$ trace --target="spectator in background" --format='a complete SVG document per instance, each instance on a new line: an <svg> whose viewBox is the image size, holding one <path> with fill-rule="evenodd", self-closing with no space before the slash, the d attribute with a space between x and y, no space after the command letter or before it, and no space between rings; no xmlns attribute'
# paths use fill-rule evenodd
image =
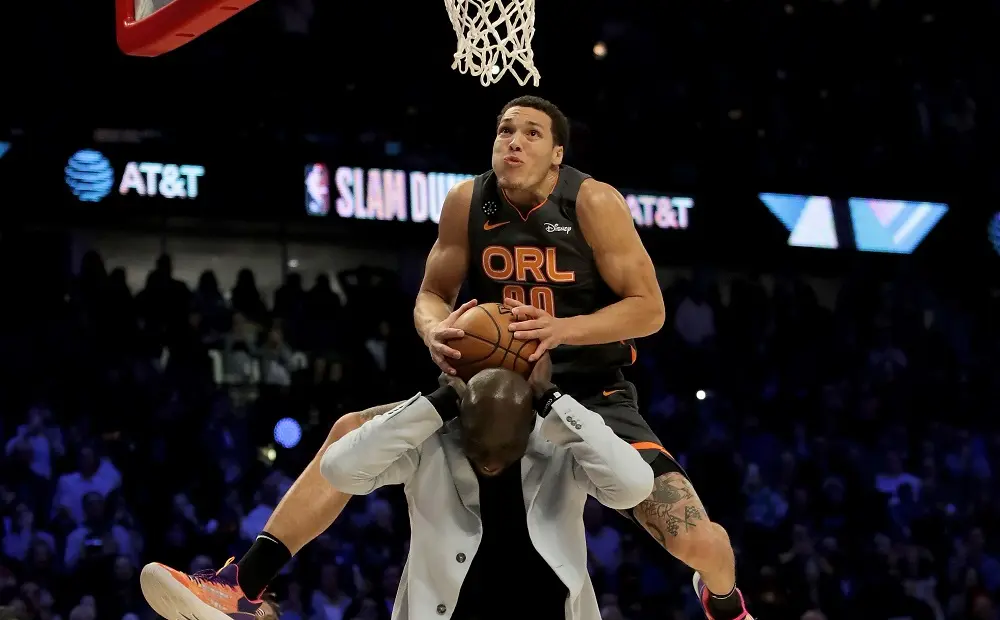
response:
<svg viewBox="0 0 1000 620"><path fill-rule="evenodd" d="M901 486L907 485L914 498L919 498L921 483L920 479L904 470L901 457L897 452L891 451L886 456L885 461L886 465L884 471L876 476L876 486L877 490L889 496L890 501L894 504L899 502L899 491Z"/></svg>
<svg viewBox="0 0 1000 620"><path fill-rule="evenodd" d="M249 269L244 268L238 272L236 282L231 294L231 304L234 311L241 314L250 321L258 325L265 325L268 320L269 312L257 287L255 276Z"/></svg>
<svg viewBox="0 0 1000 620"><path fill-rule="evenodd" d="M242 520L240 526L240 534L245 541L252 541L257 537L258 533L264 530L264 526L277 504L277 498L280 497L278 490L273 484L264 484L254 497L256 504L246 515Z"/></svg>
<svg viewBox="0 0 1000 620"><path fill-rule="evenodd" d="M311 600L312 620L346 620L344 613L351 602L351 598L344 593L340 588L338 576L338 570L335 565L327 564L320 569L319 586L314 592Z"/></svg>
<svg viewBox="0 0 1000 620"><path fill-rule="evenodd" d="M8 441L6 447L6 453L9 457L16 452L28 453L29 468L39 477L49 481L52 477L52 464L53 458L59 458L63 456L65 450L63 445L61 431L56 427L48 423L51 418L51 412L44 404L37 404L29 410L27 423L18 427L15 436Z"/></svg>
<svg viewBox="0 0 1000 620"><path fill-rule="evenodd" d="M258 349L257 341L259 333L258 325L250 321L246 316L239 312L234 312L232 319L232 327L223 340L223 366L227 382L238 384L247 384L255 380L259 376Z"/></svg>
<svg viewBox="0 0 1000 620"><path fill-rule="evenodd" d="M674 324L675 329L685 343L691 347L697 348L710 344L716 335L715 314L707 296L707 286L703 278L699 277L693 283L685 283L683 288L685 291L676 312Z"/></svg>
<svg viewBox="0 0 1000 620"><path fill-rule="evenodd" d="M773 530L784 521L789 507L788 502L778 493L765 484L761 476L760 469L755 463L747 465L743 487L747 504L745 518L746 522L768 530Z"/></svg>
<svg viewBox="0 0 1000 620"><path fill-rule="evenodd" d="M214 342L224 333L228 330L230 319L230 307L221 291L214 270L205 270L201 274L193 296L192 310L200 316L200 335L210 342Z"/></svg>
<svg viewBox="0 0 1000 620"><path fill-rule="evenodd" d="M132 552L130 535L122 526L112 522L106 514L104 497L98 492L89 492L83 497L84 515L83 522L66 537L64 564L71 571L81 562L93 562L116 556L123 556L131 561L130 557Z"/></svg>
<svg viewBox="0 0 1000 620"><path fill-rule="evenodd" d="M605 575L611 576L616 574L622 562L621 535L617 530L604 522L605 510L592 498L588 500L584 513L584 523L586 534L588 552L594 571L600 571Z"/></svg>
<svg viewBox="0 0 1000 620"><path fill-rule="evenodd" d="M186 284L174 277L172 258L164 254L157 259L155 268L148 275L145 287L139 294L137 298L138 311L148 331L156 338L162 338L162 334L169 331L186 320L190 304L191 294Z"/></svg>
<svg viewBox="0 0 1000 620"><path fill-rule="evenodd" d="M291 386L292 373L299 369L294 358L294 352L284 340L284 330L279 325L274 325L268 332L264 343L260 348L259 353L262 375L262 380L265 384L286 387Z"/></svg>
<svg viewBox="0 0 1000 620"><path fill-rule="evenodd" d="M305 304L306 317L309 331L315 341L309 345L309 350L321 355L327 355L337 346L344 335L342 331L335 329L336 325L340 324L343 317L343 310L342 301L336 292L332 289L331 280L327 274L322 273L317 276L313 286L306 295Z"/></svg>
<svg viewBox="0 0 1000 620"><path fill-rule="evenodd" d="M86 446L79 450L78 470L60 477L57 484L53 506L54 510L64 511L74 524L82 524L86 517L84 501L87 495L93 493L103 499L120 486L122 480L121 475L108 458L99 458L92 447Z"/></svg>
<svg viewBox="0 0 1000 620"><path fill-rule="evenodd" d="M2 543L3 556L20 561L25 561L33 546L38 543L46 544L51 550L56 550L56 540L50 533L36 529L34 521L35 517L34 513L26 504L17 504L13 516L3 518L4 532Z"/></svg>

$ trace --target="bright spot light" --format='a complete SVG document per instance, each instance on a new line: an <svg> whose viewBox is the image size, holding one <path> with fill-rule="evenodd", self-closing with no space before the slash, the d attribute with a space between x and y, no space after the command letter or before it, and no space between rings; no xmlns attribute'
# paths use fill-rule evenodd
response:
<svg viewBox="0 0 1000 620"><path fill-rule="evenodd" d="M302 436L302 430L300 424L295 420L291 418L283 418L277 422L274 428L274 438L277 443L286 449L290 449L297 446Z"/></svg>
<svg viewBox="0 0 1000 620"><path fill-rule="evenodd" d="M696 393L696 398L699 400L704 400L706 397L706 392L703 390L698 390Z"/></svg>
<svg viewBox="0 0 1000 620"><path fill-rule="evenodd" d="M594 57L599 59L604 58L607 54L607 47L605 43L599 41L594 45L593 50Z"/></svg>

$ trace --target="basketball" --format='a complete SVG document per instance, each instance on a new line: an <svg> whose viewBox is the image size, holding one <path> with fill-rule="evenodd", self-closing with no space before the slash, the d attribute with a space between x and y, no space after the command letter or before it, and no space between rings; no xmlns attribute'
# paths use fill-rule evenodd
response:
<svg viewBox="0 0 1000 620"><path fill-rule="evenodd" d="M460 316L454 327L464 331L464 337L448 341L448 345L462 354L461 360L448 359L449 363L454 367L460 378L467 381L479 371L488 368L505 368L528 377L534 365L528 360L539 344L537 340L525 341L515 340L508 328L513 319L513 315L509 307L498 303L488 303L473 307Z"/></svg>

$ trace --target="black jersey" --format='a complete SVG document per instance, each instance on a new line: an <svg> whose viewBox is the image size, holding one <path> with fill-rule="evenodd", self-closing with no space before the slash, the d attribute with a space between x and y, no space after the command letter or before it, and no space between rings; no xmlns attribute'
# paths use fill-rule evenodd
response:
<svg viewBox="0 0 1000 620"><path fill-rule="evenodd" d="M581 185L590 176L570 167L562 165L555 189L545 201L529 210L520 210L511 204L498 186L494 172L490 171L475 178L469 220L470 263L468 281L473 296L481 302L501 302L506 296L543 309L557 318L590 314L621 299L606 284L597 269L593 253L579 228L576 211L576 201ZM618 369L635 361L634 341L630 341L590 346L563 345L552 351L553 371L557 374L598 372Z"/></svg>

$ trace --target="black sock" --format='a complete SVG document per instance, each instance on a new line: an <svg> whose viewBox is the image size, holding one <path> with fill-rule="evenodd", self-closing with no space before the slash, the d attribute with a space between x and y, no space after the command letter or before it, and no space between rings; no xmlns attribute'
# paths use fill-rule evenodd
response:
<svg viewBox="0 0 1000 620"><path fill-rule="evenodd" d="M256 539L251 547L238 563L238 583L249 600L258 600L265 589L292 557L287 547L275 537L263 531Z"/></svg>
<svg viewBox="0 0 1000 620"><path fill-rule="evenodd" d="M710 592L708 597L707 606L709 612L715 620L734 620L745 610L741 596L735 585L728 595L720 596Z"/></svg>

